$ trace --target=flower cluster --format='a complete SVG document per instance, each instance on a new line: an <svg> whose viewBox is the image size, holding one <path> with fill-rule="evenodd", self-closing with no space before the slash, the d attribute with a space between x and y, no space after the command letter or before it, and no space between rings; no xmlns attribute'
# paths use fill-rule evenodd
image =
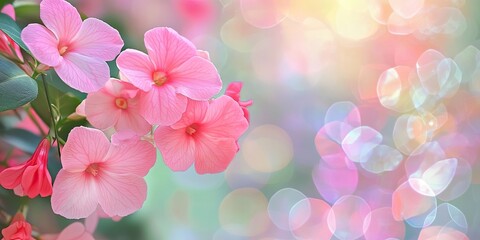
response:
<svg viewBox="0 0 480 240"><path fill-rule="evenodd" d="M223 172L239 150L238 139L249 127L249 116L247 108L252 103L240 101L241 82L237 82L230 86L225 95L215 98L222 88L222 81L207 52L199 50L188 40L169 27L158 27L147 31L144 36L147 53L132 49L127 49L120 53L123 46L123 41L118 31L102 21L94 18L82 20L77 10L65 0L43 0L40 4L40 17L44 25L30 24L21 31L21 38L39 63L53 69L66 84L75 89L89 94L77 108L77 113L84 116L93 128L84 126L73 128L64 144L61 153L62 168L58 173L53 185L47 167L48 154L52 138L44 138L30 160L20 165L8 168L0 173L0 184L7 189L14 189L16 194L33 198L39 195L43 197L51 195L52 210L56 213L70 219L86 218L93 215L114 218L126 216L141 208L146 198L147 186L144 178L155 163L158 148L166 165L174 171L184 171L193 165L198 174ZM65 232L76 230L90 240L92 229L85 229L81 223L74 223ZM117 56L116 63L119 69L119 79L110 77L110 71L106 61L114 60ZM31 232L28 222L24 228ZM54 239L65 234L49 236Z"/></svg>

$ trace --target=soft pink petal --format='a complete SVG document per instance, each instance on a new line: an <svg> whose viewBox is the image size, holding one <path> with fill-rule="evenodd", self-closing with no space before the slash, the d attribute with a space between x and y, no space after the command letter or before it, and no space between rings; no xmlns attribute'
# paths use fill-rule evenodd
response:
<svg viewBox="0 0 480 240"><path fill-rule="evenodd" d="M209 52L207 51L201 50L197 50L197 56L198 56L210 61L210 59Z"/></svg>
<svg viewBox="0 0 480 240"><path fill-rule="evenodd" d="M86 100L84 99L76 108L75 113L81 116L86 117L85 108L85 104Z"/></svg>
<svg viewBox="0 0 480 240"><path fill-rule="evenodd" d="M152 130L152 125L147 122L138 112L132 109L128 109L121 112L121 114L114 128L118 131L132 130L136 132L141 135L145 135L147 133Z"/></svg>
<svg viewBox="0 0 480 240"><path fill-rule="evenodd" d="M85 101L85 113L88 121L96 128L103 130L108 128L114 126L120 117L122 110L115 106L115 97L111 95L102 88L100 91L89 93Z"/></svg>
<svg viewBox="0 0 480 240"><path fill-rule="evenodd" d="M170 125L178 121L181 117L186 108L187 104L187 99L184 95L176 94L173 86L166 85L159 87L154 87L148 92L140 94L140 104L141 108L140 110L143 117L151 124Z"/></svg>
<svg viewBox="0 0 480 240"><path fill-rule="evenodd" d="M68 226L61 232L56 240L94 240L94 239L90 233L88 232L83 224L79 222L74 222Z"/></svg>
<svg viewBox="0 0 480 240"><path fill-rule="evenodd" d="M58 66L62 61L58 48L58 41L54 35L47 29L43 26L38 24L30 24L26 27L25 27L21 33L21 37L32 53L41 63L54 67Z"/></svg>
<svg viewBox="0 0 480 240"><path fill-rule="evenodd" d="M119 145L126 144L134 144L139 141L141 140L139 135L134 131L130 130L126 130L124 131L118 131L114 133L111 137L111 143L114 145L121 146Z"/></svg>
<svg viewBox="0 0 480 240"><path fill-rule="evenodd" d="M52 208L54 212L66 218L73 219L85 218L94 212L97 207L98 203L97 201L98 197L97 183L95 179L83 172L75 173L68 172L61 168L57 176L53 186L53 191L51 199Z"/></svg>
<svg viewBox="0 0 480 240"><path fill-rule="evenodd" d="M203 123L204 126L209 135L220 137L228 137L237 139L239 137L245 132L249 125L245 117L243 111L236 101L229 97L224 95L210 102L210 106L209 107Z"/></svg>
<svg viewBox="0 0 480 240"><path fill-rule="evenodd" d="M56 66L55 70L59 76L67 85L80 91L88 93L97 91L103 87L110 77L110 73L109 68L106 62L95 58L86 57L82 55L73 52L71 53L67 53L64 58L60 65Z"/></svg>
<svg viewBox="0 0 480 240"><path fill-rule="evenodd" d="M152 144L146 141L139 141L133 144L115 145L111 146L107 155L105 158L104 166L107 171L116 174L134 174L140 176L145 176L155 163L156 159L156 150Z"/></svg>
<svg viewBox="0 0 480 240"><path fill-rule="evenodd" d="M85 224L85 228L87 231L92 233L95 232L95 228L96 229L99 222L100 216L99 218L98 210L102 208L99 206L97 206L97 210L92 213L91 215L86 218L84 224Z"/></svg>
<svg viewBox="0 0 480 240"><path fill-rule="evenodd" d="M193 163L195 158L195 140L190 136L186 134L185 129L177 129L175 130L169 127L158 127L155 132L154 135L155 144L160 151L162 155L163 159L165 163L171 170L176 171L184 171L188 169Z"/></svg>
<svg viewBox="0 0 480 240"><path fill-rule="evenodd" d="M9 16L14 20L16 19L15 16L15 12L14 8L12 4L7 4L1 9L1 13L3 13Z"/></svg>
<svg viewBox="0 0 480 240"><path fill-rule="evenodd" d="M180 120L174 124L170 126L171 128L175 129L184 128L192 124L193 123L197 123L202 122L208 109L209 103L206 101L197 101L189 99L188 100L187 107Z"/></svg>
<svg viewBox="0 0 480 240"><path fill-rule="evenodd" d="M98 175L99 178L97 182L98 190L98 201L104 212L110 216L126 216L136 211L141 208L146 198L147 186L143 178L137 175L131 174L114 174L105 172L105 174Z"/></svg>
<svg viewBox="0 0 480 240"><path fill-rule="evenodd" d="M153 74L155 70L154 66L146 54L136 50L128 49L120 53L116 61L117 65L123 76L127 78L133 85L145 91L149 91L152 87L153 81Z"/></svg>
<svg viewBox="0 0 480 240"><path fill-rule="evenodd" d="M63 169L72 172L83 172L91 162L101 162L106 155L110 146L110 143L102 131L95 129L83 127L76 127L69 133L67 141L63 148L61 158Z"/></svg>
<svg viewBox="0 0 480 240"><path fill-rule="evenodd" d="M88 18L83 23L78 33L72 42L72 51L86 56L99 58L105 61L111 61L119 54L123 45L123 41L118 31L99 19L93 18Z"/></svg>
<svg viewBox="0 0 480 240"><path fill-rule="evenodd" d="M191 58L178 67L171 71L168 76L171 81L171 84L176 87L178 93L180 93L194 100L208 100L220 91L222 86L222 82L215 67L211 62L200 57L196 56Z"/></svg>
<svg viewBox="0 0 480 240"><path fill-rule="evenodd" d="M8 168L3 170L0 174L0 185L7 189L12 189L19 185L21 183L22 175L24 171L27 166L23 164L18 166Z"/></svg>
<svg viewBox="0 0 480 240"><path fill-rule="evenodd" d="M157 70L162 70L166 72L179 66L192 57L197 55L195 46L188 40L180 35L173 29L165 27L157 27L146 32L144 38L145 44L150 58L155 65ZM127 78L129 78L127 74Z"/></svg>
<svg viewBox="0 0 480 240"><path fill-rule="evenodd" d="M78 12L71 4L66 1L62 0L43 0L40 4L40 17L43 22L47 28L51 30L57 37L61 42L70 42L80 29L82 21Z"/></svg>
<svg viewBox="0 0 480 240"><path fill-rule="evenodd" d="M232 160L237 152L238 148L236 142L236 140L232 138L228 139L222 139L211 136L204 134L202 134L196 142L195 168L197 173L201 174L210 173L216 173L224 171Z"/></svg>

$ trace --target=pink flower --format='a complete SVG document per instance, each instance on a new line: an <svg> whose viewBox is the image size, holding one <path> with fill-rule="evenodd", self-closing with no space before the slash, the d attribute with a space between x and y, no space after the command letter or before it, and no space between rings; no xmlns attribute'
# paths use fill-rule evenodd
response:
<svg viewBox="0 0 480 240"><path fill-rule="evenodd" d="M117 60L117 64L121 72L131 83L145 92L141 94L140 99L141 112L147 121L151 124L171 125L180 119L187 106L187 97L196 100L208 100L221 89L221 80L214 65L202 56L198 56L195 46L189 41L170 28L155 28L145 33L145 45L148 51L148 55L136 50L128 49L121 53Z"/></svg>
<svg viewBox="0 0 480 240"><path fill-rule="evenodd" d="M12 220L11 224L7 227L2 230L1 232L3 236L2 240L34 240L34 239L31 235L32 232L32 228L30 224L26 221L24 217L21 213L17 213Z"/></svg>
<svg viewBox="0 0 480 240"><path fill-rule="evenodd" d="M74 222L68 226L59 234L45 234L41 236L41 240L94 240L93 236L83 224L79 222Z"/></svg>
<svg viewBox="0 0 480 240"><path fill-rule="evenodd" d="M243 84L242 82L233 82L229 84L226 90L225 95L229 96L233 99L239 104L242 109L244 113L244 115L248 122L249 122L249 112L247 108L253 104L253 102L252 100L244 101L240 101L240 92L242 88Z"/></svg>
<svg viewBox="0 0 480 240"><path fill-rule="evenodd" d="M109 216L126 216L138 210L146 199L146 184L143 178L154 164L156 157L156 151L152 144L145 141L138 141L132 144L127 144L120 146L112 144L100 130L82 127L76 127L70 133L67 141L62 151L62 168L59 172L53 187L53 193L51 198L52 208L54 212L68 218L84 218L90 215L99 207Z"/></svg>
<svg viewBox="0 0 480 240"><path fill-rule="evenodd" d="M121 131L132 130L140 135L144 135L150 131L152 127L140 114L140 106L138 102L138 94L139 90L131 84L127 82L114 79L110 79L103 88L97 92L89 93L85 102L85 113L88 120L94 127L101 129L106 129L112 127L114 127L116 131Z"/></svg>
<svg viewBox="0 0 480 240"><path fill-rule="evenodd" d="M16 194L22 196L26 195L30 198L34 198L38 195L45 197L51 195L52 189L51 177L47 168L48 154L50 146L50 141L47 139L43 139L38 146L31 158L23 164L5 169L0 174L0 185L7 189L14 189Z"/></svg>
<svg viewBox="0 0 480 240"><path fill-rule="evenodd" d="M63 0L43 0L40 4L40 17L46 27L38 24L30 24L21 32L21 38L29 48L34 56L42 63L53 67L61 79L70 86L80 91L87 92L91 92L99 90L108 80L110 75L109 68L106 62L114 59L118 54L123 46L123 42L117 30L100 20L93 18L89 18L82 22L78 11L69 3Z"/></svg>
<svg viewBox="0 0 480 240"><path fill-rule="evenodd" d="M175 171L183 171L187 169L194 163L196 171L201 174L208 173L217 173L225 170L235 155L238 149L236 142L239 137L245 132L249 125L247 121L243 116L242 109L231 97L223 96L210 102L189 100L187 108L180 121L170 126L159 126L154 133L154 139L157 146L161 152L166 165Z"/></svg>
<svg viewBox="0 0 480 240"><path fill-rule="evenodd" d="M13 40L2 31L0 31L0 51L10 57L12 57L21 61L23 61L23 58L21 53L20 48ZM15 20L15 11L13 5L9 4L7 4L1 9L1 13L3 13L9 16L14 20Z"/></svg>

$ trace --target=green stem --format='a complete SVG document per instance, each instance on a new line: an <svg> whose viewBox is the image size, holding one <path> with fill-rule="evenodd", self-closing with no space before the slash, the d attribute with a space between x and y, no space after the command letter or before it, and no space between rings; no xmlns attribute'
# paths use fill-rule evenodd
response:
<svg viewBox="0 0 480 240"><path fill-rule="evenodd" d="M60 144L58 141L59 137L58 136L58 132L56 126L56 122L52 107L52 105L49 96L47 83L43 74L41 74L41 76L43 83L44 88L48 106L51 117L52 125L54 132L55 136L55 140L57 140L58 145L57 147L59 158L61 157L60 148ZM53 145L53 142L52 143Z"/></svg>

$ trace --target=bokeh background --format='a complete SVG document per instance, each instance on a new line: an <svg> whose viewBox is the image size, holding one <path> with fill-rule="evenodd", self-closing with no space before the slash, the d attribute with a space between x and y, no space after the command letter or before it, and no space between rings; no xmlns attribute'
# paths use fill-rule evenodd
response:
<svg viewBox="0 0 480 240"><path fill-rule="evenodd" d="M354 239L480 239L480 187L480 98L479 1L469 0L124 0L77 0L72 2L84 15L100 18L120 30L127 47L144 50L143 33L155 26L169 26L188 38L200 49L208 51L222 78L224 86L233 81L243 81L242 100L252 99L250 128L240 140L240 150L224 174L198 175L192 169L185 172L173 172L164 165L160 156L147 177L148 196L142 210L117 222L102 218L95 234L98 239ZM69 223L52 214L48 199L34 199L30 205L29 220L43 232L58 232ZM35 21L35 16L24 9L23 22ZM112 76L119 72L112 62ZM17 0L17 6L30 3Z"/></svg>

